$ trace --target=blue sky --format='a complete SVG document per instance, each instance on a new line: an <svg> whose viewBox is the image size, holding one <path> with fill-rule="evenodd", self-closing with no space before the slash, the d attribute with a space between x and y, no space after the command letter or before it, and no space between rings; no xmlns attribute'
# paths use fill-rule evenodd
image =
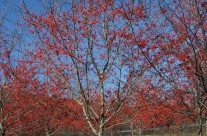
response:
<svg viewBox="0 0 207 136"><path fill-rule="evenodd" d="M24 3L22 2L24 1L29 10L33 12L39 12L42 7L41 0L0 0L0 17L1 21L3 16L3 19L4 25L5 25L11 29L14 27L16 18L19 12L19 9L20 3Z"/></svg>
<svg viewBox="0 0 207 136"><path fill-rule="evenodd" d="M17 16L19 21L22 25L23 20L23 14L24 10L20 10L20 3L23 3L23 0L0 0L0 29L6 32L6 34L7 34L11 36L10 41L10 43L5 45L0 45L1 46L7 46L8 48L8 49L12 47L11 45L12 45L13 38L18 39L13 41L15 41L15 46L12 55L14 59L17 58L15 59L21 58L21 53L17 50L20 50L24 48L31 40L32 36L28 34L27 30L26 28L21 26L21 25L18 25L18 29L16 28L17 26L16 24ZM29 10L33 12L38 14L38 12L40 12L42 7L41 0L24 0L26 5ZM13 34L16 33L15 36L10 35L12 34ZM22 40L19 40L20 39Z"/></svg>

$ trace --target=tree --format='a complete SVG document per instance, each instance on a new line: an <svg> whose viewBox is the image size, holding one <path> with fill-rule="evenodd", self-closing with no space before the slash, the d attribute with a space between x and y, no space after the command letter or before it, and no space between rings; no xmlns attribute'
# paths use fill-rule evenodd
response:
<svg viewBox="0 0 207 136"><path fill-rule="evenodd" d="M17 133L17 132L20 128L18 124L22 116L26 116L27 115L29 111L25 109L25 104L22 100L20 92L20 90L16 89L15 86L14 76L12 75L12 71L16 69L13 62L15 61L14 57L14 53L16 48L16 46L20 37L16 35L19 33L19 14L16 14L16 18L15 22L14 29L8 29L7 24L13 25L13 21L12 23L7 20L6 15L7 12L6 9L7 6L9 7L11 5L5 5L7 4L2 2L3 6L1 11L0 22L0 72L1 76L0 77L0 132L2 136L8 135L10 134Z"/></svg>
<svg viewBox="0 0 207 136"><path fill-rule="evenodd" d="M43 133L48 136L58 134L65 129L71 129L71 131L77 132L77 129L82 130L84 130L85 127L84 126L80 126L73 130L73 125L77 125L77 122L81 120L78 119L79 115L78 111L79 112L81 108L80 106L73 102L73 100L58 98L54 97L50 97L46 95L35 95L36 98L37 96L36 104L35 102L36 107L33 111L32 113L33 117L36 117L36 121L37 126L34 126L38 129L39 127L40 131L39 132ZM73 110L77 109L76 110L76 111Z"/></svg>
<svg viewBox="0 0 207 136"><path fill-rule="evenodd" d="M125 7L121 8L127 17L127 21L133 37L134 45L138 47L136 50L141 52L144 60L149 67L148 72L148 76L150 83L159 88L161 93L157 95L172 96L172 101L175 97L179 97L180 101L185 108L185 111L194 116L194 112L190 110L190 107L195 107L195 99L198 107L201 120L205 120L206 112L205 106L206 100L206 59L205 28L206 21L205 2L191 1L175 1L171 2L161 1L157 1L153 2L149 1L145 1L141 2L141 6L143 9L140 15L145 18L144 22L134 16L133 11L134 5L123 1L123 3L127 3ZM137 31L140 27L140 23L144 34L145 42L145 47L140 40L139 34ZM201 121L201 128L202 128L203 121ZM145 84L144 86L149 86Z"/></svg>
<svg viewBox="0 0 207 136"><path fill-rule="evenodd" d="M153 12L155 13L150 12L150 10L146 10L145 15L148 20L142 26L146 33L151 32L148 36L147 41L145 46L140 46L139 38L136 37L137 33L136 29L139 25L137 23L139 20L133 17L131 11L133 11L130 5L123 8L125 12L128 16L129 24L132 31L132 35L136 45L138 46L147 62L151 67L151 80L158 84L157 85L161 86L162 91L166 94L174 94L178 93L183 95L179 96L182 100L183 107L184 106L192 107L190 106L197 104L200 125L199 133L201 134L202 130L202 125L206 119L206 60L206 38L205 34L206 30L206 2L198 1L189 1L181 0L170 2L160 0L150 4L149 2L149 9L151 9L150 7L154 7ZM144 4L148 3L148 1L145 1ZM159 77L154 77L157 75Z"/></svg>
<svg viewBox="0 0 207 136"><path fill-rule="evenodd" d="M132 33L128 24L128 15L124 12L123 8L129 4L133 5L133 16L141 20L145 18L142 12L143 7L138 3L124 3L116 1L75 1L58 3L57 1L49 1L44 5L46 11L40 15L30 12L25 5L26 10L25 15L25 20L28 24L30 33L35 34L36 40L35 49L29 52L32 57L37 60L39 67L43 70L42 74L47 77L51 85L54 81L59 84L58 89L54 91L50 90L51 94L55 93L59 95L66 96L74 99L82 106L83 114L92 132L97 135L103 135L104 131L111 127L107 125L121 110L128 97L133 94L132 88L144 71L141 72L135 75L134 73L145 69L145 64L143 60L143 55L138 51L134 52L136 47L132 38ZM147 41L143 34L140 33L136 38L140 38L139 43L141 48L144 47ZM138 27L136 30L140 32L143 30ZM113 124L120 124L115 119ZM134 74L133 79L129 78ZM94 100L94 96L98 99Z"/></svg>
<svg viewBox="0 0 207 136"><path fill-rule="evenodd" d="M198 107L198 111L200 126L199 132L202 136L202 125L206 120L206 102L207 86L206 88L207 82L207 69L206 65L207 61L206 57L207 53L206 24L206 2L199 1L195 0L191 1L185 1L181 0L170 3L160 0L159 3L160 9L165 17L165 21L167 25L166 28L169 30L164 37L166 39L163 42L166 46L164 50L168 52L174 58L173 63L178 65L174 69L174 71L182 71L179 82L174 81L181 90L186 93L193 95L196 103Z"/></svg>

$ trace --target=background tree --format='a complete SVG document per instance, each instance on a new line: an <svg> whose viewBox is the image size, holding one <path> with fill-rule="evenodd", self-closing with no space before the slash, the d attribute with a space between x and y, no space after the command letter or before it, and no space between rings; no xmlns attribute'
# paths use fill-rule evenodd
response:
<svg viewBox="0 0 207 136"><path fill-rule="evenodd" d="M206 100L207 70L206 66L207 62L206 55L207 55L206 48L207 50L206 27L206 2L198 1L197 0L189 1L178 0L173 2L174 3L170 3L163 1L159 1L159 5L165 19L168 30L167 35L163 36L165 37L163 42L166 46L164 50L171 54L171 59L177 67L174 68L174 71L182 71L180 81L176 82L174 81L180 89L187 94L193 95L197 106L198 106L198 111L200 126L199 132L202 136L202 125L206 120ZM173 76L177 76L176 74Z"/></svg>

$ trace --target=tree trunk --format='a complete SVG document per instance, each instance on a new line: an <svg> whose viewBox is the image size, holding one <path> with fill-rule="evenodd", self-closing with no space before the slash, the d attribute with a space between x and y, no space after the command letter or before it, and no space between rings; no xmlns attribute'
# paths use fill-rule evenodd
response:
<svg viewBox="0 0 207 136"><path fill-rule="evenodd" d="M101 116L100 125L100 129L99 136L103 136L104 132L105 118L105 105L104 100L105 102L104 95L104 88L103 81L102 81L101 82L101 87L100 85L101 89L100 92L101 90ZM102 79L103 78L101 76L101 79L102 80ZM101 74L101 75L102 76L102 73Z"/></svg>
<svg viewBox="0 0 207 136"><path fill-rule="evenodd" d="M50 136L49 132L46 132L46 136Z"/></svg>
<svg viewBox="0 0 207 136"><path fill-rule="evenodd" d="M103 130L102 128L98 134L98 136L103 136L104 135Z"/></svg>
<svg viewBox="0 0 207 136"><path fill-rule="evenodd" d="M201 136L202 136L202 130L203 126L202 122L202 118L200 116L199 122L199 126L198 135Z"/></svg>
<svg viewBox="0 0 207 136"><path fill-rule="evenodd" d="M141 136L141 130L142 132L141 127L139 127L139 131L138 134L139 132L138 136Z"/></svg>

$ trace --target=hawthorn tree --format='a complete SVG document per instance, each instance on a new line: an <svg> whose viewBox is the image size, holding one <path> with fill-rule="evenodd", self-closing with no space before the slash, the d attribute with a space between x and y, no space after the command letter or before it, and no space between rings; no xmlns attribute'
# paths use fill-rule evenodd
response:
<svg viewBox="0 0 207 136"><path fill-rule="evenodd" d="M21 29L21 18L20 13L17 6L9 2L7 3L2 1L2 6L0 18L0 132L2 136L18 134L22 133L22 130L28 130L29 126L30 128L34 122L34 120L27 121L23 121L24 118L28 118L31 114L31 108L29 103L26 103L32 98L28 96L27 88L33 84L38 84L34 81L35 82L29 81L33 79L33 75L29 72L31 67L28 67L24 61L23 56L25 55L21 47L22 47L24 43L23 35L24 37L24 29ZM13 19L7 18L9 16L15 17ZM8 10L11 9L12 13Z"/></svg>
<svg viewBox="0 0 207 136"><path fill-rule="evenodd" d="M171 98L173 102L176 98L180 102L183 108L179 108L174 110L187 116L194 115L195 111L189 110L195 107L195 101L197 104L198 113L200 117L200 132L202 132L202 125L206 118L206 72L206 38L205 34L206 28L206 2L198 1L183 1L181 0L170 2L160 0L155 2L149 1L145 1L140 4L145 5L142 14L139 16L144 16L145 20L143 23L133 13L134 4L129 4L124 1L121 2L126 3L122 8L127 20L128 24L134 44L143 56L144 60L149 66L147 80L150 76L150 82L157 88L159 88L162 93L158 95L164 98ZM140 42L140 38L136 30L140 28L143 30L145 41L144 47ZM171 100L165 99L166 103ZM149 86L146 84L141 84L144 86Z"/></svg>
<svg viewBox="0 0 207 136"><path fill-rule="evenodd" d="M136 35L139 45L135 45L132 31L129 24L129 18L133 17L143 22L145 18L144 8L139 2L129 1L131 2L109 1L102 1L98 0L92 1L83 1L71 1L70 2L62 1L58 3L58 1L47 1L44 5L46 10L39 15L30 12L25 4L25 20L28 24L29 30L30 33L34 34L35 39L39 39L34 44L34 49L30 50L29 53L36 61L39 68L40 66L43 74L52 85L54 83L59 86L56 86L47 93L61 95L61 97L73 98L82 108L83 115L92 132L96 135L103 135L105 130L110 128L109 122L119 113L128 97L134 93L132 88L136 83L138 78L142 76L147 68L151 66L146 64L142 53L135 49L139 47L144 48L147 42L146 32L142 32L147 28L136 27L137 34ZM133 9L127 14L124 9L127 6L131 6ZM120 124L119 120L113 120L113 125Z"/></svg>
<svg viewBox="0 0 207 136"><path fill-rule="evenodd" d="M12 91L11 84L13 81L9 71L9 66L12 59L11 60L11 55L13 51L15 45L14 43L17 30L17 28L14 29L12 34L8 32L8 28L5 25L6 20L5 19L5 14L6 10L5 7L6 5L5 4L2 8L1 12L0 23L0 69L0 75L1 73L0 82L0 132L2 136L4 136L8 134L8 130L18 121L19 117L17 115L14 119L13 117L14 122L11 121L11 116L10 114L16 115L13 110L14 110L15 107L18 106L18 101L14 99L12 98L14 98L16 93ZM9 102L13 101L13 105ZM17 22L18 24L18 19ZM8 109L10 108L11 110Z"/></svg>
<svg viewBox="0 0 207 136"><path fill-rule="evenodd" d="M207 111L206 107L207 85L207 43L206 34L207 26L206 18L207 8L207 4L205 1L195 0L192 1L188 0L181 0L175 1L171 3L165 1L159 0L159 6L164 18L166 27L165 28L169 30L165 32L166 34L164 37L165 41L161 42L166 45L165 49L165 53L170 54L171 58L171 63L177 66L173 71L181 71L181 75L179 80L173 81L179 89L189 95L190 94L195 101L198 108L198 114L200 125L199 131L198 133L202 135L202 126L206 121ZM175 72L174 76L179 76Z"/></svg>
<svg viewBox="0 0 207 136"><path fill-rule="evenodd" d="M84 131L85 127L81 125L79 127L78 121L80 121L80 114L79 112L81 108L78 104L73 102L74 100L59 98L51 97L47 95L35 95L36 98L37 96L37 101L35 102L36 108L35 107L32 114L35 118L36 115L36 126L37 130L39 127L41 133L47 135L47 136L59 134L65 130L63 129L68 129L75 133L79 129ZM76 129L73 130L73 125L77 125Z"/></svg>
<svg viewBox="0 0 207 136"><path fill-rule="evenodd" d="M192 107L196 107L197 112L199 119L200 125L199 132L202 136L202 125L206 120L206 95L207 73L206 68L207 64L206 53L207 46L206 45L206 2L197 0L184 0L170 1L158 0L152 4L154 8L152 13L145 11L146 15L149 22L145 24L151 33L147 43L145 47L139 47L143 55L147 61L147 63L151 65L151 70L153 71L151 81L154 81L166 95L172 96L180 102L183 107L186 107L185 113L186 112L193 115L194 111L189 112ZM139 45L139 40L136 36L136 22L132 16L129 19L129 23L132 31L134 40L136 45ZM127 6L124 11L127 13L133 9L129 6ZM154 78L153 73L159 77ZM185 111L180 110L180 113Z"/></svg>

